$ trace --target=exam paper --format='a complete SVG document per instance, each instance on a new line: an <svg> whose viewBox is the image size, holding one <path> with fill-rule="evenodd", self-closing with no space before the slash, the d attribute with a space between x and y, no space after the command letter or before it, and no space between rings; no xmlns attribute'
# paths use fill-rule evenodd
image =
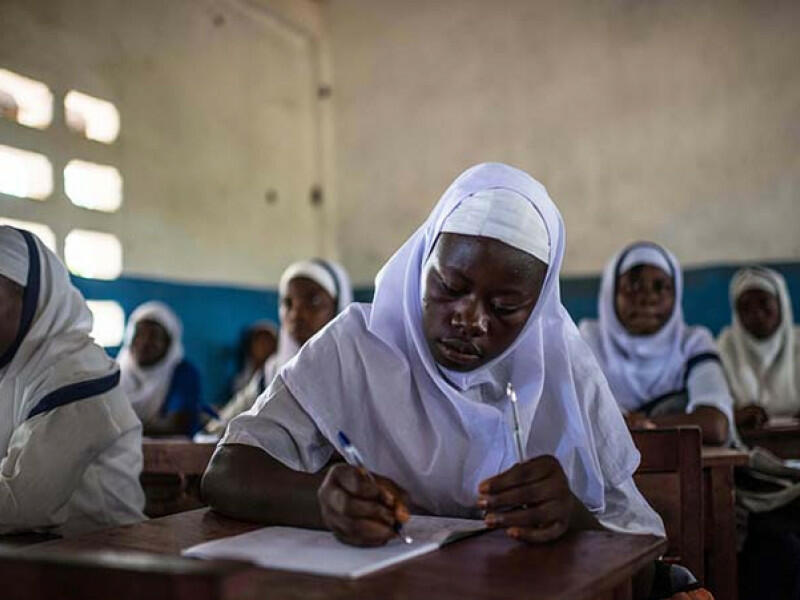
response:
<svg viewBox="0 0 800 600"><path fill-rule="evenodd" d="M337 540L331 532L325 531L277 526L264 528L247 533L200 544L184 550L182 554L190 557L206 559L232 559L248 561L262 567L347 578L357 578L400 562L431 552L448 543L484 531L485 527L482 521L476 520L423 516L413 516L403 529L404 533L413 539L413 543L405 544L398 538L379 548L361 548L347 545Z"/></svg>

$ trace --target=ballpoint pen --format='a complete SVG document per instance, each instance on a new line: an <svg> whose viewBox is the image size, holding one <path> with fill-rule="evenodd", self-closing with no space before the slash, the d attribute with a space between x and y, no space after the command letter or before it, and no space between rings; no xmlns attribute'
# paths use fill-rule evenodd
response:
<svg viewBox="0 0 800 600"><path fill-rule="evenodd" d="M524 455L520 429L520 423L517 398L514 388L511 382L508 382L506 390L506 394L510 401L512 406L513 422L513 432L516 444L517 460L518 463L522 463L524 459Z"/></svg>
<svg viewBox="0 0 800 600"><path fill-rule="evenodd" d="M346 435L340 430L337 437L343 449L345 459L351 466L355 466L363 471L368 479L378 487L378 484L374 477L365 466L363 459L359 452ZM407 544L413 543L413 539L409 536L404 534L402 530L402 525L399 521L395 521L394 530L403 542Z"/></svg>

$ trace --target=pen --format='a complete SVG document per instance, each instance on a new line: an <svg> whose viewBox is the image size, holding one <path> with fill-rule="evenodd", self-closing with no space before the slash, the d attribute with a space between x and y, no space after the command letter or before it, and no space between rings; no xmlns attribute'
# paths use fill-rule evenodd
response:
<svg viewBox="0 0 800 600"><path fill-rule="evenodd" d="M377 486L378 484L374 477L365 466L363 459L359 452L346 435L340 430L337 436L343 450L345 459L351 466L355 466L363 471L368 479ZM397 534L404 543L410 544L414 541L410 536L404 535L402 531L402 524L397 520L393 528Z"/></svg>
<svg viewBox="0 0 800 600"><path fill-rule="evenodd" d="M516 444L517 462L522 463L524 459L524 455L520 429L520 423L516 393L511 382L507 384L506 394L510 401L512 406L513 420L513 431Z"/></svg>

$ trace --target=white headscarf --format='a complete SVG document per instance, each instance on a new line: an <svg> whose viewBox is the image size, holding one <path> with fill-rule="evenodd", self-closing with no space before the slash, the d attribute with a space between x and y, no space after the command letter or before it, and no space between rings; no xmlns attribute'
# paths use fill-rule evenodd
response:
<svg viewBox="0 0 800 600"><path fill-rule="evenodd" d="M92 316L81 294L71 283L67 272L60 260L31 233L0 225L0 274L24 287L22 320L16 340L0 360L0 457L5 456L12 433L18 426L31 417L67 403L102 394L119 386L119 371L117 365L91 338ZM108 430L108 443L119 433Z"/></svg>
<svg viewBox="0 0 800 600"><path fill-rule="evenodd" d="M720 333L719 346L722 360L737 407L753 404L761 405L772 416L795 416L800 410L800 351L797 344L800 337L794 324L791 303L785 280L782 275L773 270L761 267L740 269L730 283L730 299L732 310L732 326L726 328ZM742 325L736 310L736 302L741 294L750 289L761 289L777 297L781 312L781 322L774 334L765 340L760 340L751 335Z"/></svg>
<svg viewBox="0 0 800 600"><path fill-rule="evenodd" d="M297 278L308 278L322 287L335 301L337 314L341 313L353 300L352 286L346 270L339 264L333 261L320 259L300 260L287 267L281 276L278 287L280 304L288 291L288 286L290 281ZM295 356L300 346L291 336L286 328L281 325L277 350L266 362L264 366L264 378L265 386L269 384L282 366Z"/></svg>
<svg viewBox="0 0 800 600"><path fill-rule="evenodd" d="M637 242L625 248L610 260L604 271L598 303L598 320L586 320L581 323L580 331L595 353L605 373L615 397L624 411L631 412L660 397L678 393L685 390L689 367L697 361L718 356L711 333L706 328L686 326L682 310L683 279L680 266L674 255L665 248L651 242ZM672 277L675 293L675 304L670 318L659 331L651 335L634 335L628 332L618 319L615 303L617 283L621 275L637 265L653 265L663 270Z"/></svg>
<svg viewBox="0 0 800 600"><path fill-rule="evenodd" d="M559 458L573 490L590 509L603 511L605 482L616 485L630 477L640 459L597 364L560 301L559 276L565 242L562 218L542 185L523 172L503 164L487 163L470 168L453 182L424 223L389 260L377 275L374 301L371 305L355 304L311 339L280 372L286 386L328 440L338 447L337 432L343 430L363 454L370 469L390 477L407 489L419 507L437 514L465 514L474 507L479 482L512 466L517 461L509 424L510 408L504 392L507 382L512 382L518 394L526 458L548 453ZM501 356L470 372L446 377L431 355L422 330L421 280L425 263L449 215L469 196L500 188L522 196L544 221L549 238L549 267L538 302L520 335Z"/></svg>
<svg viewBox="0 0 800 600"><path fill-rule="evenodd" d="M136 413L143 423L147 423L158 414L166 399L175 369L184 358L184 349L182 343L182 325L180 319L166 304L156 301L151 301L138 306L129 317L123 346L118 356L122 377L122 387ZM163 326L170 338L170 345L164 357L157 364L147 367L141 367L130 351L137 324L144 320L152 320Z"/></svg>

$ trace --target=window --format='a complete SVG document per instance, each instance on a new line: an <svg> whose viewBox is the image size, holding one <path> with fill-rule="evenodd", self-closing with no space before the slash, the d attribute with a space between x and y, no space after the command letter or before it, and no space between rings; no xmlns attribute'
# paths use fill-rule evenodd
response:
<svg viewBox="0 0 800 600"><path fill-rule="evenodd" d="M107 212L115 212L122 204L122 179L118 170L114 167L77 160L71 160L64 169L64 180L65 192L73 204L89 209Z"/></svg>
<svg viewBox="0 0 800 600"><path fill-rule="evenodd" d="M0 193L36 199L46 199L53 191L52 167L50 161L43 155L7 146L0 145Z"/></svg>
<svg viewBox="0 0 800 600"><path fill-rule="evenodd" d="M16 228L29 231L37 236L44 244L48 248L55 253L57 252L56 247L56 238L54 233L51 228L43 224L0 217L0 225L8 225Z"/></svg>
<svg viewBox="0 0 800 600"><path fill-rule="evenodd" d="M64 101L66 123L71 130L93 140L105 143L111 143L117 138L120 128L120 120L119 113L114 104L73 90L66 94Z"/></svg>
<svg viewBox="0 0 800 600"><path fill-rule="evenodd" d="M117 302L111 301L88 300L87 304L93 316L93 326L91 334L97 344L106 347L113 347L121 345L123 339L125 322L125 317L123 309Z"/></svg>
<svg viewBox="0 0 800 600"><path fill-rule="evenodd" d="M0 116L30 127L41 129L48 127L52 121L53 101L53 96L48 87L44 84L4 69L0 69Z"/></svg>
<svg viewBox="0 0 800 600"><path fill-rule="evenodd" d="M66 236L64 248L64 256L67 266L72 273L81 277L100 279L113 279L119 276L122 270L122 250L121 245L117 237L110 234L93 231L74 229Z"/></svg>

